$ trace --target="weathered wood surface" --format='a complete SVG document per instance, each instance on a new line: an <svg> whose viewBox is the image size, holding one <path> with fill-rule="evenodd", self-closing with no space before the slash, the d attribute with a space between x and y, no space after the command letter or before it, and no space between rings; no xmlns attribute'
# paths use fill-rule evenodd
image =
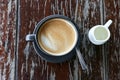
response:
<svg viewBox="0 0 120 80"><path fill-rule="evenodd" d="M0 80L53 80L120 80L120 0L0 0ZM31 42L26 42L24 37L28 34L33 32L34 28L38 21L47 16L53 14L59 14L67 16L75 21L78 26L79 26L80 32L82 36L80 49L85 60L88 66L88 70L86 71L82 71L82 70L77 57L75 57L72 59L63 63L57 63L59 64L52 63L45 61L40 57L37 55L35 51ZM97 24L104 24L109 19L113 19L113 23L110 27L111 37L109 41L103 45L99 46L96 46L91 43L87 38L87 34L90 28Z"/></svg>
<svg viewBox="0 0 120 80"><path fill-rule="evenodd" d="M106 66L108 72L107 72L109 80L120 80L120 0L110 1L111 0L107 0L103 2L105 3L104 6L105 6L104 9L104 15L105 19L103 20L108 20L110 17L114 22L110 28L111 33L111 37L108 45L107 46L108 49L107 54L107 60L108 64Z"/></svg>
<svg viewBox="0 0 120 80"><path fill-rule="evenodd" d="M16 13L16 4L15 0L0 0L0 80L14 80L15 64L15 46L16 40L15 42L16 34L16 15L15 17Z"/></svg>

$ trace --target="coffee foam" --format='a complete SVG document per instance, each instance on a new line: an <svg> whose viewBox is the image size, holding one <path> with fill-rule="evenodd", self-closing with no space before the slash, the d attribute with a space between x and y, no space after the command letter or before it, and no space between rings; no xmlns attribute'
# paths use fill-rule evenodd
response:
<svg viewBox="0 0 120 80"><path fill-rule="evenodd" d="M76 40L76 33L74 28L72 27L73 25L62 19L53 19L49 21L43 25L39 31L38 39L39 43L43 50L44 50L49 53L54 54L60 54L68 51L74 47Z"/></svg>

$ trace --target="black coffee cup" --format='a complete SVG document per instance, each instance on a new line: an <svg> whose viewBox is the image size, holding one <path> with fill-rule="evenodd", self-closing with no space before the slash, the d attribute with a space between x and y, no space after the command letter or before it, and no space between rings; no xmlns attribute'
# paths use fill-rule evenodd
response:
<svg viewBox="0 0 120 80"><path fill-rule="evenodd" d="M38 55L39 55L46 60L50 62L62 62L69 59L74 55L76 54L75 49L78 45L79 47L80 39L80 35L78 30L78 26L69 18L65 16L61 15L51 15L49 16L48 16L43 19L39 22L38 23L35 28L33 32L33 34L28 34L26 37L26 41L32 41L34 46L34 48L36 51Z"/></svg>

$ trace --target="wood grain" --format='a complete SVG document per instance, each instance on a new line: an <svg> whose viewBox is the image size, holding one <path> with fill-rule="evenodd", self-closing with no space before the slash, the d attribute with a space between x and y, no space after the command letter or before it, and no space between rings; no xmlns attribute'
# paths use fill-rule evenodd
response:
<svg viewBox="0 0 120 80"><path fill-rule="evenodd" d="M120 27L120 1L118 0L0 0L0 80L120 80ZM81 46L80 44L79 48L81 51L86 63L88 67L88 70L83 71L80 64L78 59L76 55L72 59L62 63L51 63L44 60L39 56L36 53L33 47L33 46L32 42L27 42L26 43L25 38L27 34L32 34L36 24L42 19L47 16L51 15L54 14L59 14L64 15L72 19L78 25L80 32L81 36ZM87 36L89 29L98 24L104 24L110 19L114 20L113 21L112 25L109 27L111 34L110 40L108 41L104 44L100 46L96 46L92 44L89 40Z"/></svg>
<svg viewBox="0 0 120 80"><path fill-rule="evenodd" d="M20 21L19 34L19 38L18 45L19 43L18 54L18 78L16 79L21 80L40 80L38 79L45 80L53 80L55 79L60 80L61 78L66 79L64 80L70 79L70 75L69 75L71 70L70 63L66 62L65 63L57 64L49 63L41 59L36 53L33 48L32 44L30 42L26 42L25 40L25 36L30 33L32 33L35 26L38 21L39 21L46 16L53 14L57 14L70 15L70 11L69 10L70 8L73 9L72 6L75 5L70 3L75 3L73 0L73 2L65 0L58 0L52 1L54 0L36 1L27 1L21 0L19 5L21 6L20 9ZM66 6L69 9L65 9ZM71 14L72 16L72 13ZM19 65L20 64L22 65Z"/></svg>
<svg viewBox="0 0 120 80"><path fill-rule="evenodd" d="M20 1L21 8L20 9L20 23L20 30L19 43L18 64L22 64L18 66L18 79L35 79L33 80L40 79L47 80L51 79L60 80L63 78L65 80L69 79L73 80L84 79L84 80L88 79L90 80L97 79L101 80L103 75L101 75L101 67L105 64L102 64L102 52L98 49L102 49L102 47L95 46L91 44L90 43L86 37L87 37L87 33L90 27L91 27L96 24L100 24L101 21L100 20L101 17L100 12L102 13L100 10L100 6L103 5L99 2L101 1L81 1L75 0L77 1L67 0L54 0L56 1L50 0L47 0L43 1ZM88 64L90 70L86 72L84 72L82 71L77 58L75 58L72 60L64 63L58 64L49 63L43 60L37 55L36 55L34 49L33 51L33 47L30 42L26 43L26 42L24 39L26 35L26 34L34 32L33 31L34 27L38 21L47 16L52 14L60 14L65 15L69 17L75 21L78 25L81 31L82 37L82 43L81 47L80 47L83 53L84 56L85 54L85 59ZM93 50L96 49L96 51ZM97 17L96 15L97 13ZM88 62L87 60L88 58Z"/></svg>
<svg viewBox="0 0 120 80"><path fill-rule="evenodd" d="M80 48L88 65L89 71L88 69L87 74L83 72L79 74L81 74L81 77L78 78L81 78L83 80L107 80L105 79L104 78L104 73L105 75L104 69L103 56L104 52L104 48L103 46L105 45L101 46L96 46L91 43L88 39L88 36L87 36L89 29L98 24L102 24L103 22L102 18L103 19L102 15L103 11L102 2L101 0L85 0L87 1L82 1L80 2L81 6L80 12L78 12L78 16L76 17L78 17L77 21L78 25L82 26L80 28L80 29L82 33L82 43Z"/></svg>
<svg viewBox="0 0 120 80"><path fill-rule="evenodd" d="M109 77L108 79L111 80L120 80L120 66L119 68L120 64L120 1L118 0L113 1L107 0L105 0L104 3L105 3L104 6L104 21L109 20L107 19L112 19L113 21L113 23L109 28L111 32L111 37L110 39L107 48L108 46L108 51L106 53L108 57L107 58L108 60L107 69Z"/></svg>
<svg viewBox="0 0 120 80"><path fill-rule="evenodd" d="M15 0L0 0L0 80L14 80L15 64L15 39L16 31L15 27L16 21L15 14L16 16L15 8L16 10L16 4Z"/></svg>

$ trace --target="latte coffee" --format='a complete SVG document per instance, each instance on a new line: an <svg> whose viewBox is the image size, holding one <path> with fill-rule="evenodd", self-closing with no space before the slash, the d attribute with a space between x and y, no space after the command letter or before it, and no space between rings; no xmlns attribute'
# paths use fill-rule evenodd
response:
<svg viewBox="0 0 120 80"><path fill-rule="evenodd" d="M38 31L38 35L37 36L38 42L40 46L43 50L49 54L56 55L62 55L67 53L71 51L74 47L77 41L77 34L76 29L72 23L66 20L59 18L55 18L57 19L51 19L47 21L42 25Z"/></svg>

